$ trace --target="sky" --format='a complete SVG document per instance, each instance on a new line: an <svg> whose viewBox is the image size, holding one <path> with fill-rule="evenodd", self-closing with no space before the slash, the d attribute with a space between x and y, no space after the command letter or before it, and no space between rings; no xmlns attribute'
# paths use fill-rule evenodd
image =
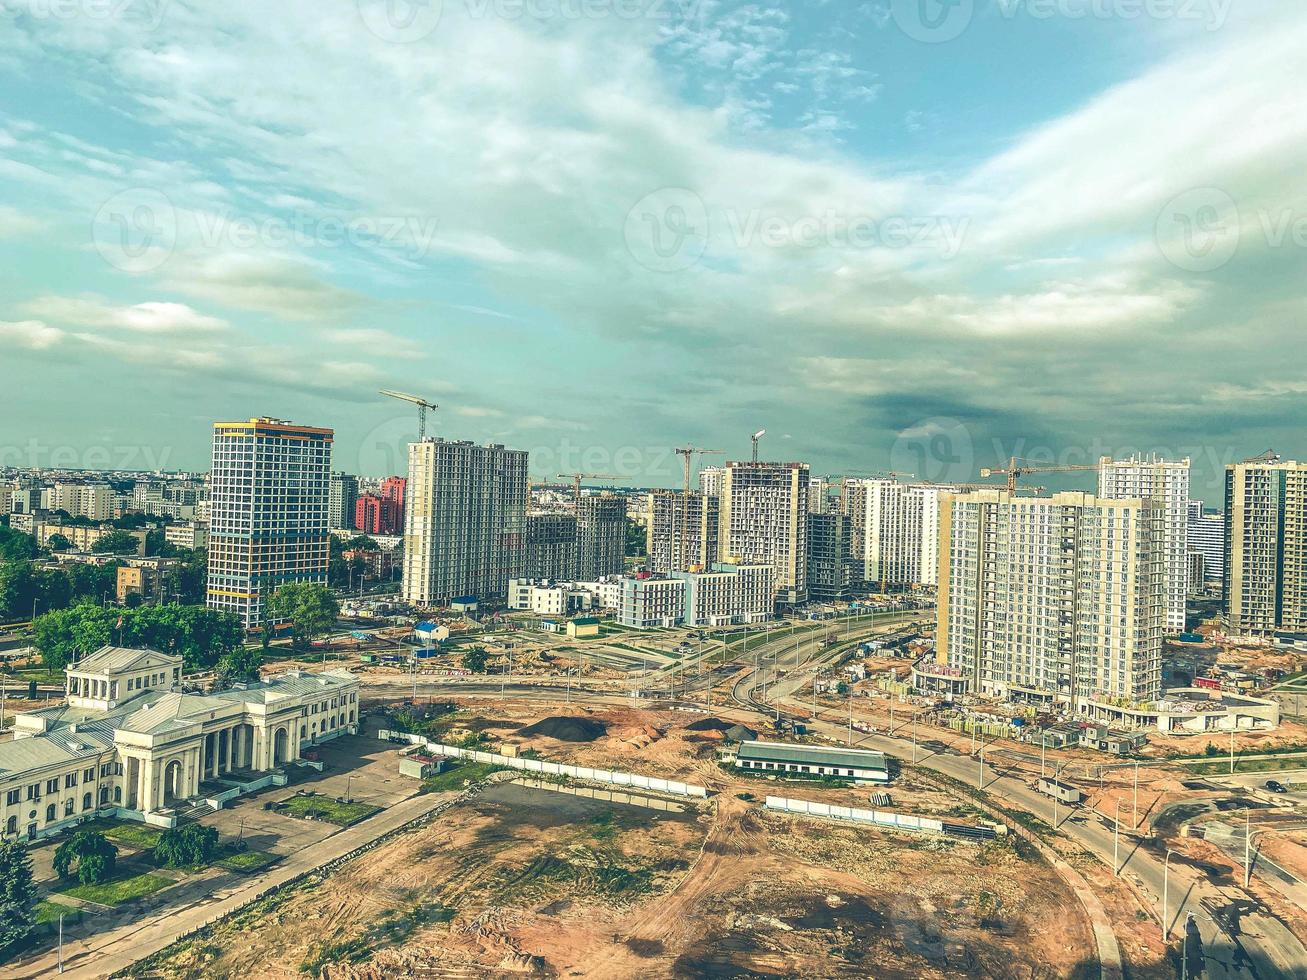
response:
<svg viewBox="0 0 1307 980"><path fill-rule="evenodd" d="M417 415L378 389L409 391L439 403L428 432L530 450L533 477L586 470L638 485L679 484L678 444L721 450L699 462L744 458L758 428L763 458L808 461L817 472L854 475L886 470L961 481L1011 455L1076 464L1143 451L1193 459L1195 496L1215 498L1224 464L1274 448L1287 458L1303 456L1304 259L1307 243L1307 6L1271 0L780 0L289 0L203 4L182 0L0 0L0 465L207 469L212 421L267 415L336 429L335 468L374 476L399 471Z"/></svg>

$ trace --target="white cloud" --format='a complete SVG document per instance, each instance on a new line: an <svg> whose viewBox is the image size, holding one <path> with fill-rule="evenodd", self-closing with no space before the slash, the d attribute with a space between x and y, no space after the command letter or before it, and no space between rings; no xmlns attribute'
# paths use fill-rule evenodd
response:
<svg viewBox="0 0 1307 980"><path fill-rule="evenodd" d="M27 321L0 321L0 343L13 344L18 347L33 350L44 350L52 347L61 342L65 335L63 331L39 321L31 320Z"/></svg>
<svg viewBox="0 0 1307 980"><path fill-rule="evenodd" d="M226 331L230 325L222 319L200 313L187 305L173 302L151 301L124 307L115 307L98 298L45 296L24 304L24 309L38 316L59 322L69 326L118 329L143 333L208 333Z"/></svg>

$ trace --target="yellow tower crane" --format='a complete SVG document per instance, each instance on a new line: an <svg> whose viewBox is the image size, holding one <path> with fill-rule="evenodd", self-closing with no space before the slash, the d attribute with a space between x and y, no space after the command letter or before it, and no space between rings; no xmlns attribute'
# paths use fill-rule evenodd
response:
<svg viewBox="0 0 1307 980"><path fill-rule="evenodd" d="M1018 479L1027 474L1040 474L1087 471L1099 471L1100 463L1086 464L1044 464L1011 456L1006 467L998 468L984 468L979 471L982 478L1003 475L1007 476L1007 489L1009 493L1016 493Z"/></svg>

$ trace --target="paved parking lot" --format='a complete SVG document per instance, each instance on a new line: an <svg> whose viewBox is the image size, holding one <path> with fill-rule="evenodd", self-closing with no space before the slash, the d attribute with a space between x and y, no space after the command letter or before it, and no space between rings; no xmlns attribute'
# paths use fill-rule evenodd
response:
<svg viewBox="0 0 1307 980"><path fill-rule="evenodd" d="M264 804L290 798L298 791L309 790L334 798L344 797L382 807L390 807L415 793L419 785L416 780L398 775L400 747L366 736L345 736L317 747L319 759L325 766L321 774L310 772L308 778L300 778L294 785L272 789L232 802L228 808L203 817L202 822L218 829L224 837L243 836L251 848L284 855L294 853L331 835L340 829L335 824L294 818L264 809Z"/></svg>

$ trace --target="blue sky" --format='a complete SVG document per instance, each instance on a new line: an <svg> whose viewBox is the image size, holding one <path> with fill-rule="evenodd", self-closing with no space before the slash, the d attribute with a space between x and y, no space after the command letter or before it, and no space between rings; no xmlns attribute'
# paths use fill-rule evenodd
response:
<svg viewBox="0 0 1307 980"><path fill-rule="evenodd" d="M176 0L0 0L0 464L206 467L210 421L263 413L337 428L337 467L377 475L395 468L414 419L376 389L413 390L441 403L434 432L532 450L535 476L580 468L659 485L678 481L671 446L690 442L744 456L750 432L766 426L765 453L836 473L887 468L958 480L1010 453L1078 461L1143 449L1194 457L1196 490L1207 494L1223 463L1267 449L1302 454L1303 257L1307 251L1306 10L1257 0L791 0L766 6L713 0L330 0L202 5Z"/></svg>

